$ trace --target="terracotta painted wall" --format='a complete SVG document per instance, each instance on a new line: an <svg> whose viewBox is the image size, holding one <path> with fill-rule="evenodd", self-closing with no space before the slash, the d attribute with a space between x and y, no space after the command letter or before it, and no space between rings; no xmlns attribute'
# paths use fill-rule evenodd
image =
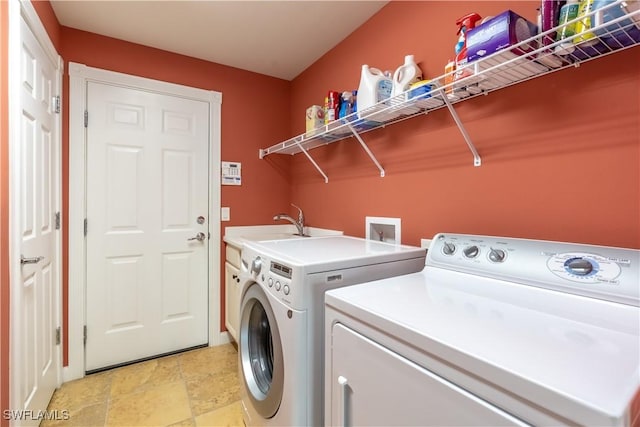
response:
<svg viewBox="0 0 640 427"><path fill-rule="evenodd" d="M0 0L0 413L9 407L9 317L10 313L9 294L9 271L8 238L9 231L8 222L9 205L8 182L8 63L8 46L7 42L8 24L8 3ZM10 424L0 416L0 426L5 427Z"/></svg>
<svg viewBox="0 0 640 427"><path fill-rule="evenodd" d="M402 217L402 242L415 245L439 231L510 236L640 248L640 72L640 47L590 62L455 105L458 113L482 158L482 167L473 167L472 156L446 108L362 136L387 171L384 179L353 138L310 151L329 177L328 185L302 155L295 156L292 166L292 200L304 208L310 224L343 230L349 235L364 236L365 216ZM414 54L426 77L442 76L445 63L453 57L456 29L455 20L473 10L484 16L495 15L509 8L534 21L537 2L429 2L392 2L292 82L291 136L304 132L304 117L307 106L322 103L327 90L349 90L358 88L361 64L394 71L403 62L405 54Z"/></svg>

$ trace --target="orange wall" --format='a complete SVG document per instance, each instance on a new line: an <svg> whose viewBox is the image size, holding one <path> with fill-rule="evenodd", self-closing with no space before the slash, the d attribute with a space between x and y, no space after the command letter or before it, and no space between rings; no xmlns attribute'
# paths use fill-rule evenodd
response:
<svg viewBox="0 0 640 427"><path fill-rule="evenodd" d="M421 238L431 238L437 231L512 236L640 248L640 72L640 48L635 48L593 61L456 105L457 111L482 158L482 167L473 167L472 156L446 108L362 136L387 171L383 179L353 137L310 152L330 178L327 185L303 155L296 155L292 164L292 200L303 208L310 224L345 230L347 234L364 236L365 216L401 217L403 243L418 245ZM427 78L442 75L445 62L453 56L456 34L455 20L473 10L486 17L510 8L534 21L537 2L392 2L292 82L291 136L304 132L305 109L311 104L321 104L327 91L358 89L361 64L394 71L403 61L406 54L414 54Z"/></svg>
<svg viewBox="0 0 640 427"><path fill-rule="evenodd" d="M9 407L9 318L10 313L9 292L9 271L8 236L9 232L8 221L9 205L8 182L8 55L7 37L8 33L8 3L0 0L0 413ZM9 425L9 421L0 416L0 426L4 427Z"/></svg>

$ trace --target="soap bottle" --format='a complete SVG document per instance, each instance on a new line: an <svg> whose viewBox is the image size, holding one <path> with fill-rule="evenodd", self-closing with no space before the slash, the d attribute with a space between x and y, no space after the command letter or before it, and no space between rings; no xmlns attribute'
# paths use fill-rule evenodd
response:
<svg viewBox="0 0 640 427"><path fill-rule="evenodd" d="M422 78L422 71L416 63L414 59L414 55L406 55L405 58L404 64L396 69L393 75L393 80L392 97L395 97L407 91L411 84L420 81ZM399 100L404 102L404 99Z"/></svg>
<svg viewBox="0 0 640 427"><path fill-rule="evenodd" d="M595 45L598 41L594 33L589 31L594 25L595 20L591 15L594 5L594 0L580 0L578 14L582 19L576 23L575 30L575 34L581 34L573 39L573 44L581 44L583 47Z"/></svg>
<svg viewBox="0 0 640 427"><path fill-rule="evenodd" d="M392 88L392 81L390 77L386 76L383 72L376 68L371 68L365 64L362 68L360 84L358 90L358 110L362 112L378 103L383 101L391 96Z"/></svg>
<svg viewBox="0 0 640 427"><path fill-rule="evenodd" d="M555 54L566 55L571 54L575 49L575 47L572 38L576 33L576 23L566 24L566 23L575 19L578 17L579 9L579 0L567 0L560 10L559 17L559 29L556 36L556 41L562 41L559 45L555 47Z"/></svg>
<svg viewBox="0 0 640 427"><path fill-rule="evenodd" d="M454 79L456 80L472 74L472 71L466 69L467 59L466 37L467 31L475 27L478 22L482 20L482 17L476 13L471 13L460 18L456 21L456 25L458 25L458 30L457 34L459 35L458 41L455 46L455 52L456 54L455 59L456 71Z"/></svg>
<svg viewBox="0 0 640 427"><path fill-rule="evenodd" d="M339 118L343 118L352 113L352 94L350 91L346 91L341 94L341 99L339 113Z"/></svg>

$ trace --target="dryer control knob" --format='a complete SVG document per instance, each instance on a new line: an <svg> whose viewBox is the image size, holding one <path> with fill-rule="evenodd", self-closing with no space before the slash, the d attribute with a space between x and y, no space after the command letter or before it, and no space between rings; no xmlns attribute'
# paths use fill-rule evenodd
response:
<svg viewBox="0 0 640 427"><path fill-rule="evenodd" d="M583 258L579 257L575 257L570 259L565 262L565 267L569 273L579 276L585 276L590 274L594 270L594 266L590 260Z"/></svg>
<svg viewBox="0 0 640 427"><path fill-rule="evenodd" d="M479 249L477 246L473 245L468 247L463 250L464 255L468 258L473 258L477 257L479 253Z"/></svg>
<svg viewBox="0 0 640 427"><path fill-rule="evenodd" d="M445 255L451 255L455 252L456 248L456 247L454 244L449 242L445 242L443 247L442 250Z"/></svg>
<svg viewBox="0 0 640 427"><path fill-rule="evenodd" d="M491 250L489 254L489 259L493 262L499 263L504 261L506 255L504 251L505 250L491 248Z"/></svg>
<svg viewBox="0 0 640 427"><path fill-rule="evenodd" d="M254 273L259 274L261 270L262 266L262 261L260 257L258 255L253 261L251 267L251 271Z"/></svg>

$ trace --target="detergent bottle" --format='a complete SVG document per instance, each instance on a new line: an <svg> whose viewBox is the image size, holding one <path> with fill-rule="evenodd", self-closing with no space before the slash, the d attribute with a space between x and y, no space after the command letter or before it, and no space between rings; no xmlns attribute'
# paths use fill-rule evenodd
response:
<svg viewBox="0 0 640 427"><path fill-rule="evenodd" d="M392 90L392 79L376 68L371 68L367 65L363 65L362 68L361 78L357 94L358 97L357 102L357 106L359 113L360 113L378 103L383 101L391 96Z"/></svg>
<svg viewBox="0 0 640 427"><path fill-rule="evenodd" d="M456 69L455 78L456 80L472 74L471 70L466 69L467 59L466 34L469 29L475 28L476 24L483 19L478 13L471 13L456 20L456 25L458 25L458 30L457 34L459 35L458 41L455 46L455 65Z"/></svg>
<svg viewBox="0 0 640 427"><path fill-rule="evenodd" d="M422 71L416 63L414 59L414 55L406 55L405 58L404 64L396 69L393 75L392 97L395 97L403 93L408 90L411 84L420 81L422 78ZM400 100L404 102L404 99Z"/></svg>

